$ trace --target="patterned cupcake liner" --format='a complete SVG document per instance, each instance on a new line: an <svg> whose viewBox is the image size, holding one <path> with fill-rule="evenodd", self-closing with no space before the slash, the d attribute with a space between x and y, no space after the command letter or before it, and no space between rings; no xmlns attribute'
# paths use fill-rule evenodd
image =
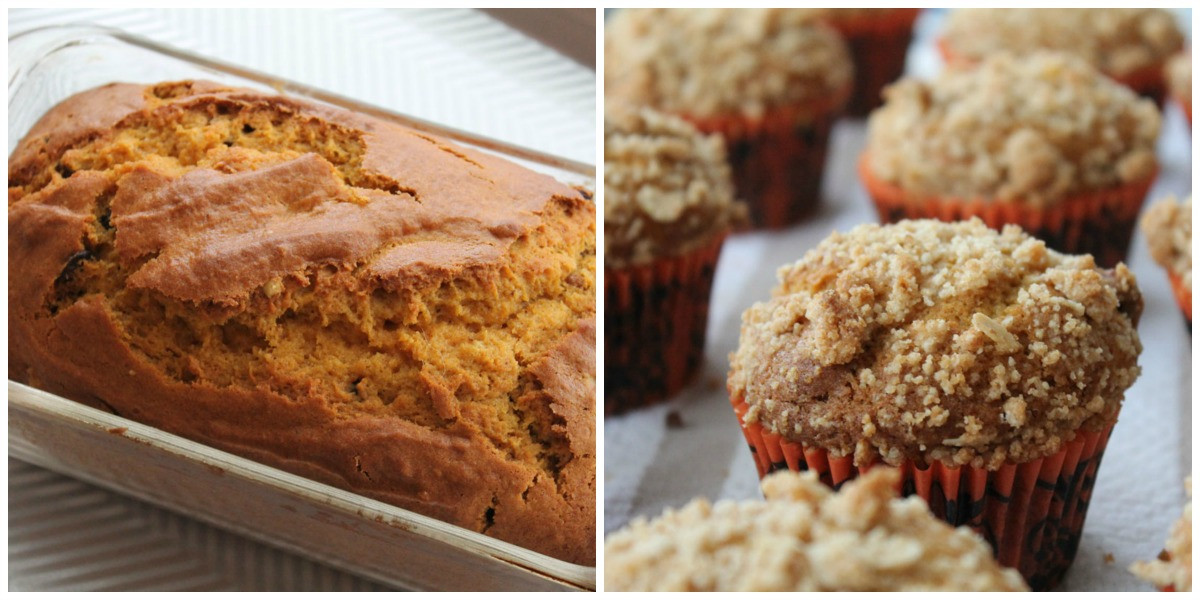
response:
<svg viewBox="0 0 1200 600"><path fill-rule="evenodd" d="M851 91L848 85L838 93L806 105L773 110L761 119L750 119L740 115L701 118L683 115L701 131L708 134L718 133L724 138L737 196L747 202L752 227L780 229L798 222L812 214L817 209L829 138L834 122L841 113Z"/></svg>
<svg viewBox="0 0 1200 600"><path fill-rule="evenodd" d="M832 20L830 25L841 33L850 50L855 70L855 85L845 112L851 117L864 117L882 104L881 90L888 84L894 81L903 73L908 48L911 42L913 25L921 9L917 8L899 8L882 15L869 15L861 18Z"/></svg>
<svg viewBox="0 0 1200 600"><path fill-rule="evenodd" d="M1030 462L1005 464L996 471L966 466L952 467L936 462L924 469L909 459L897 467L901 473L901 495L919 495L927 502L933 514L954 526L968 526L984 537L993 547L999 564L1017 569L1035 592L1057 587L1076 554L1098 468L1115 420L1097 432L1081 431L1057 453ZM744 417L749 407L742 398L734 396L731 401L761 477L776 470L816 471L822 482L837 490L841 484L878 465L856 468L852 456L836 457L824 449L792 442L765 430L759 423L746 423Z"/></svg>
<svg viewBox="0 0 1200 600"><path fill-rule="evenodd" d="M645 265L605 269L605 415L616 414L664 400L679 391L692 380L703 357L710 293L717 260L726 234L722 234L705 246L681 256L662 258Z"/></svg>
<svg viewBox="0 0 1200 600"><path fill-rule="evenodd" d="M1190 287L1185 286L1181 278L1173 272L1168 271L1168 278L1172 289L1173 295L1181 310L1186 320L1189 332L1191 331L1191 324L1192 320L1191 309L1191 292Z"/></svg>
<svg viewBox="0 0 1200 600"><path fill-rule="evenodd" d="M1164 69L1165 63L1161 61L1125 74L1119 75L1104 73L1111 79L1129 88L1141 96L1153 100L1161 111L1167 94L1167 82ZM977 62L955 54L944 38L940 38L935 42L939 52L946 64L955 67L969 67Z"/></svg>
<svg viewBox="0 0 1200 600"><path fill-rule="evenodd" d="M1148 178L1112 188L1068 197L1050 206L1036 207L1020 202L993 202L982 198L922 197L911 195L894 185L876 178L869 167L868 155L864 154L859 161L860 177L876 206L881 222L887 224L901 220L929 218L952 222L978 217L990 227L998 230L1008 224L1019 225L1028 233L1046 242L1049 247L1068 254L1091 254L1100 266L1110 268L1125 260L1141 207L1157 174L1157 169Z"/></svg>

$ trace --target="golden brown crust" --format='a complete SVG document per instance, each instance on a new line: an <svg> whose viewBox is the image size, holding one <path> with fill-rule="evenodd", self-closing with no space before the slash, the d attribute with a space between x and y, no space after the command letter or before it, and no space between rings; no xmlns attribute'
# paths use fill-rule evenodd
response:
<svg viewBox="0 0 1200 600"><path fill-rule="evenodd" d="M869 165L875 177L915 194L1027 203L1036 206L1050 205L1072 196L1146 180L1156 172L1155 146L1162 118L1152 101L1142 99L1077 59L1062 54L1042 53L1019 58L1004 54L992 56L973 70L946 72L932 82L905 79L885 90L886 103L870 116L868 144Z"/></svg>
<svg viewBox="0 0 1200 600"><path fill-rule="evenodd" d="M1154 260L1178 278L1189 291L1191 289L1192 269L1191 241L1192 219L1191 197L1179 202L1172 196L1154 203L1142 218L1141 225Z"/></svg>
<svg viewBox="0 0 1200 600"><path fill-rule="evenodd" d="M701 498L678 510L669 510L652 522L640 518L607 538L605 545L605 591L1026 591L1027 587L1017 571L998 566L986 541L966 528L953 528L932 516L921 498L896 499L897 471L880 467L848 483L836 494L811 473L782 472L770 475L762 484L768 501L720 502L714 506Z"/></svg>
<svg viewBox="0 0 1200 600"><path fill-rule="evenodd" d="M594 562L595 468L594 342L595 206L571 188L502 160L373 118L281 97L197 81L149 87L114 84L72 97L43 117L10 158L10 370L20 380L199 441L573 562Z"/></svg>
<svg viewBox="0 0 1200 600"><path fill-rule="evenodd" d="M775 8L741 9L624 9L615 14L605 26L605 99L700 118L722 115L740 115L754 119L761 118L772 109L796 107L826 99L849 86L853 78L853 66L844 43L834 31L816 23L804 10Z"/></svg>
<svg viewBox="0 0 1200 600"><path fill-rule="evenodd" d="M705 246L727 233L745 218L744 206L734 201L734 190L722 140L717 135L705 136L681 119L648 110L618 110L606 111L604 197L606 267L620 268L629 265L648 263L656 258L686 254Z"/></svg>
<svg viewBox="0 0 1200 600"><path fill-rule="evenodd" d="M745 417L790 440L827 449L836 456L853 455L860 466L879 460L896 466L907 460L991 468L1053 454L1082 427L1096 430L1115 419L1125 391L1140 373L1136 361L1141 348L1135 327L1143 304L1133 276L1123 264L1110 271L1097 268L1090 256L1068 257L1046 249L1045 244L1010 226L998 234L976 219L968 222L906 221L890 226L862 225L845 234L834 234L796 263L780 270L780 284L769 301L756 304L744 313L739 349L731 356L730 393L744 397L751 408Z"/></svg>
<svg viewBox="0 0 1200 600"><path fill-rule="evenodd" d="M1172 95L1181 102L1190 105L1192 94L1192 63L1190 54L1179 54L1169 60L1166 67L1166 72L1169 89Z"/></svg>
<svg viewBox="0 0 1200 600"><path fill-rule="evenodd" d="M1168 57L1182 48L1184 38L1172 14L1162 9L1131 8L1052 9L961 9L953 11L947 20L944 39L953 54L971 61L978 61L993 53L1003 51L1025 53L1043 49L1069 52L1085 60L1105 73L1120 76L1145 68L1163 64Z"/></svg>

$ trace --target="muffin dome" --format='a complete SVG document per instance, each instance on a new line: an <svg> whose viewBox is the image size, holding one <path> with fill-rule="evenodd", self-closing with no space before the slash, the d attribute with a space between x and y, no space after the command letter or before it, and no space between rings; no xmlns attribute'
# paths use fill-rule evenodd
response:
<svg viewBox="0 0 1200 600"><path fill-rule="evenodd" d="M896 499L897 472L891 469L877 469L846 485L839 494L820 483L813 474L776 473L762 483L768 501L720 502L715 505L701 499L652 521L637 520L628 528L607 537L605 552L605 591L891 591L914 590L978 591L1023 591L1028 588L1014 570L998 567L987 544L967 528L953 528L934 518L920 498Z"/></svg>
<svg viewBox="0 0 1200 600"><path fill-rule="evenodd" d="M975 63L992 54L1003 51L1025 53L1043 49L1067 52L1082 58L1106 74L1122 77L1144 68L1160 65L1183 46L1183 36L1172 15L1165 10L1146 8L1028 9L1005 8L1001 9L963 9L952 12L948 19L942 40L951 55Z"/></svg>
<svg viewBox="0 0 1200 600"><path fill-rule="evenodd" d="M1155 146L1162 118L1153 103L1114 83L1081 60L1062 54L1041 53L1024 57L1003 54L990 58L974 70L948 71L932 82L903 80L885 91L886 103L870 117L866 166L874 177L914 194L976 198L1043 206L1086 192L1146 180L1156 173Z"/></svg>
<svg viewBox="0 0 1200 600"><path fill-rule="evenodd" d="M704 136L684 120L647 110L606 110L604 157L605 255L608 267L647 263L657 257L684 254L708 243L744 219L744 207L735 200L723 143L719 135Z"/></svg>
<svg viewBox="0 0 1200 600"><path fill-rule="evenodd" d="M731 357L730 392L750 405L744 419L786 439L826 449L834 456L852 456L859 467L882 461L896 466L906 460L992 468L1006 462L1023 462L1055 453L1082 428L1095 431L1114 420L1125 392L1140 372L1136 359L1142 348L1135 328L1143 303L1133 275L1123 264L1111 270L1098 269L1090 256L1062 256L1013 226L996 233L977 220L956 223L922 220L888 226L862 225L845 234L834 234L798 262L779 271L780 284L770 300L753 305L744 315L739 348Z"/></svg>
<svg viewBox="0 0 1200 600"><path fill-rule="evenodd" d="M848 90L853 78L853 68L847 49L838 35L827 27L814 23L811 15L801 9L627 9L617 12L605 27L605 97L696 118L733 114L759 119L774 107L799 105Z"/></svg>

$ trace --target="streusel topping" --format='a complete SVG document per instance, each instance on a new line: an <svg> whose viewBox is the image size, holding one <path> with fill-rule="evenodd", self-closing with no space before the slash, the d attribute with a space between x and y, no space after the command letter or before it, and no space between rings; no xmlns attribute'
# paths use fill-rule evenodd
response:
<svg viewBox="0 0 1200 600"><path fill-rule="evenodd" d="M745 311L739 348L731 356L730 393L744 398L751 407L745 417L788 439L829 450L835 457L852 455L859 466L881 461L897 466L905 460L994 468L1007 461L1022 462L1055 453L1081 429L1098 430L1115 418L1126 390L1141 373L1136 360L1142 348L1135 328L1143 303L1133 275L1122 263L1110 270L1097 268L1091 256L1067 256L1047 249L1044 243L1009 225L999 234L976 219L966 222L906 221L890 226L862 225L845 234L834 233L801 260L779 271L780 284L769 299Z"/></svg>
<svg viewBox="0 0 1200 600"><path fill-rule="evenodd" d="M680 118L665 115L648 110L616 110L606 111L605 122L604 172L605 248L606 265L618 268L632 264L643 264L659 257L683 254L709 243L745 218L744 206L734 201L734 192L723 141L719 135L705 136Z"/></svg>
<svg viewBox="0 0 1200 600"><path fill-rule="evenodd" d="M760 118L774 107L790 107L826 98L849 86L854 70L846 46L835 32L815 22L803 10L771 8L759 9L742 8L736 9L627 9L617 12L605 27L605 97L694 117L733 115Z"/></svg>
<svg viewBox="0 0 1200 600"><path fill-rule="evenodd" d="M1184 38L1173 16L1166 10L1147 8L1031 9L962 9L953 11L947 20L943 40L955 56L974 62L1000 51L1023 53L1042 49L1063 51L1079 56L1107 74L1122 76L1142 68L1160 65L1172 54L1181 50Z"/></svg>
<svg viewBox="0 0 1200 600"><path fill-rule="evenodd" d="M1039 206L1053 203L1074 194L1113 187L1151 177L1156 171L1155 146L1162 118L1152 101L1142 99L1079 60L1062 54L1042 53L1029 56L996 55L972 70L948 71L932 82L905 79L885 90L886 104L870 116L867 153L872 174L911 193L1024 202Z"/></svg>
<svg viewBox="0 0 1200 600"><path fill-rule="evenodd" d="M1130 570L1139 577L1161 588L1170 587L1179 592L1192 592L1192 538L1191 495L1191 477L1184 480L1189 500L1184 507L1182 516L1172 527L1162 556L1158 560L1147 562L1139 562L1132 565Z"/></svg>
<svg viewBox="0 0 1200 600"><path fill-rule="evenodd" d="M1192 268L1191 243L1191 197L1189 196L1182 202L1178 202L1172 197L1155 203L1144 216L1141 223L1152 255L1156 262L1181 279L1187 289L1191 290Z"/></svg>
<svg viewBox="0 0 1200 600"><path fill-rule="evenodd" d="M605 546L605 590L610 591L1027 591L1027 586L1016 571L998 566L987 543L967 528L953 528L933 516L921 498L896 499L897 471L880 467L846 484L838 494L832 491L812 473L776 472L762 482L767 501L722 501L714 505L700 498L678 510L669 510L653 521L638 519L627 528L608 536Z"/></svg>

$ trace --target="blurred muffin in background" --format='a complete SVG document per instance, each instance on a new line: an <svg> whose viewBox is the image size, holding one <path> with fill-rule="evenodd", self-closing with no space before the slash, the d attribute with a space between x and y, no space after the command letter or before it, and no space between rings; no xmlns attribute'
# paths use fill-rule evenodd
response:
<svg viewBox="0 0 1200 600"><path fill-rule="evenodd" d="M1187 322L1190 331L1191 317L1192 252L1191 248L1192 214L1191 199L1189 195L1183 202L1177 202L1173 197L1164 199L1153 204L1143 217L1141 224L1152 256L1166 271L1176 300Z"/></svg>
<svg viewBox="0 0 1200 600"><path fill-rule="evenodd" d="M1085 60L1103 73L1162 105L1166 89L1163 67L1168 59L1182 48L1184 37L1173 15L1166 10L1147 8L1089 8L1083 9L993 8L989 9L959 9L951 13L938 43L943 55L951 65L974 64L999 51L1026 54L1042 50L1053 50L1071 53Z"/></svg>
<svg viewBox="0 0 1200 600"><path fill-rule="evenodd" d="M721 137L703 135L684 120L645 109L611 108L605 113L604 180L605 258L605 414L613 414L664 399L676 393L692 379L703 357L709 295L719 252L726 235L745 221L745 207L735 200Z"/></svg>
<svg viewBox="0 0 1200 600"><path fill-rule="evenodd" d="M854 68L845 44L835 31L815 21L803 9L625 9L614 14L605 27L605 100L649 107L685 118L705 133L720 133L725 139L738 197L747 201L754 226L780 229L802 219L816 210L830 131L852 92Z"/></svg>
<svg viewBox="0 0 1200 600"><path fill-rule="evenodd" d="M825 22L838 31L849 46L855 69L855 84L846 112L851 117L864 117L881 104L883 88L903 74L908 50L912 37L914 23L920 12L920 8L814 8L809 10L817 18Z"/></svg>
<svg viewBox="0 0 1200 600"><path fill-rule="evenodd" d="M1190 126L1191 123L1192 105L1192 62L1189 54L1180 54L1171 58L1167 65L1167 80L1171 98L1178 104L1183 111Z"/></svg>
<svg viewBox="0 0 1200 600"><path fill-rule="evenodd" d="M948 221L978 217L995 229L1014 223L1061 252L1093 255L1101 266L1112 267L1125 258L1139 211L1159 169L1155 149L1162 118L1154 104L1103 76L1087 63L1070 55L1046 52L1020 56L1002 53L988 57L976 69L947 71L931 82L905 79L885 90L886 102L870 116L866 150L859 164L861 177L885 224L907 218L935 218Z"/></svg>

